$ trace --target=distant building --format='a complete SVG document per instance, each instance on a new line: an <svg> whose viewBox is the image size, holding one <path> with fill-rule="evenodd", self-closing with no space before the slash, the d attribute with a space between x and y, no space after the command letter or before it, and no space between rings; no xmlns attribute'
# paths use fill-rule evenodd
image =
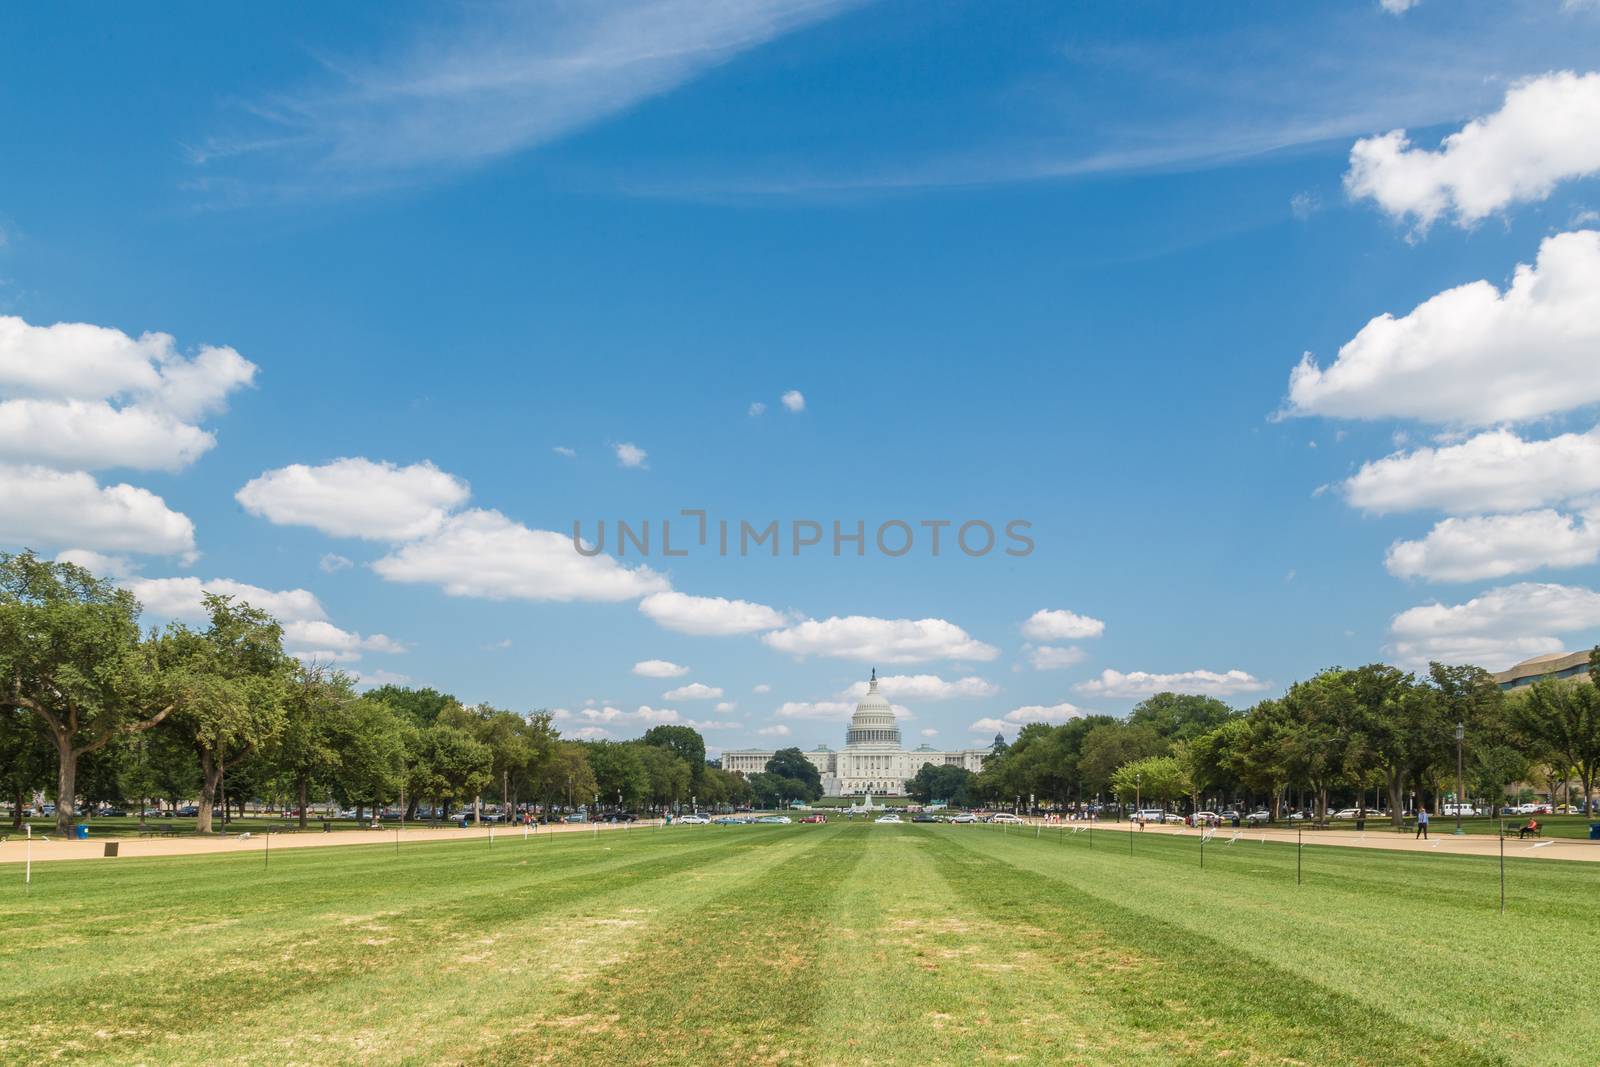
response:
<svg viewBox="0 0 1600 1067"><path fill-rule="evenodd" d="M1588 678L1589 662L1589 651L1554 653L1531 658L1491 676L1502 690L1507 691L1524 687L1546 678Z"/></svg>
<svg viewBox="0 0 1600 1067"><path fill-rule="evenodd" d="M903 749L901 734L890 703L879 692L874 672L867 693L856 707L847 730L844 750L836 751L823 744L805 754L821 774L825 796L905 795L907 783L924 765L955 766L977 773L992 750L988 748L942 751L923 745L913 750ZM775 751L748 749L723 752L722 768L748 776L763 772Z"/></svg>

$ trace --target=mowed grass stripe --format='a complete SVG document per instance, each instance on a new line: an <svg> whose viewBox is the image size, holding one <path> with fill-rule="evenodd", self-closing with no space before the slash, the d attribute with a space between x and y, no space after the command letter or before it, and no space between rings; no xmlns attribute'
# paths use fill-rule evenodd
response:
<svg viewBox="0 0 1600 1067"><path fill-rule="evenodd" d="M935 858L936 838L911 827L863 827L874 838L869 853L837 900L836 918L821 965L830 976L816 1029L820 1042L814 1062L826 1065L1024 1063L1124 1064L1138 1062L1133 1050L1157 1044L1061 983L1058 970L1046 966L1038 944L1045 931L1014 924L1010 916L973 910L949 877L950 867Z"/></svg>
<svg viewBox="0 0 1600 1067"><path fill-rule="evenodd" d="M7 952L8 970L20 977L0 1003L0 1060L31 1063L54 1054L89 1062L395 1062L431 1049L416 1062L438 1062L445 1047L462 1054L487 1040L482 1027L520 1010L519 998L544 985L583 980L585 963L614 958L643 921L611 922L612 915L646 916L669 910L674 900L664 884L722 886L750 878L803 843L767 832L723 837L690 831L682 835L621 834L594 842L557 839L538 852L455 844L434 847L400 865L382 860L371 847L305 855L305 869L282 872L283 884L241 886L215 867L233 860L183 861L194 877L168 888L168 907L201 920L189 934L173 928L164 943L107 960L84 940L60 948L76 961L78 982L42 995L29 983L29 957L53 951ZM137 907L107 866L82 865L83 886L55 885L60 910L81 913ZM234 924L207 923L194 909L210 905L219 885L230 888ZM53 925L70 942L70 924Z"/></svg>
<svg viewBox="0 0 1600 1067"><path fill-rule="evenodd" d="M1549 959L1588 960L1596 944L1595 925L1568 917L1591 893L1580 865L1528 864L1521 873L1551 903L1551 914L1497 915L1491 880L1497 873L1481 860L1332 849L1307 850L1307 884L1296 887L1294 847L1253 843L1207 850L1205 871L1198 868L1197 839L1138 838L1133 858L1098 836L1092 853L1080 842L960 832L944 835L971 855L965 862L1006 872L973 906L1012 908L1025 915L1032 901L1055 899L1141 953L1157 956L1185 981L1128 992L1145 1004L1167 1004L1174 1017L1151 1019L1151 1026L1184 1025L1184 1019L1217 1015L1237 1033L1275 1032L1286 1056L1311 1055L1310 1062L1393 1063L1589 1063L1600 1034L1580 998L1549 990ZM970 890L989 883L976 877L957 882Z"/></svg>
<svg viewBox="0 0 1600 1067"><path fill-rule="evenodd" d="M647 940L584 986L551 1003L537 1005L516 1034L487 1048L471 1062L486 1065L534 1062L564 1064L740 1064L808 1062L816 1039L814 1016L829 975L817 963L837 920L834 899L852 881L867 851L868 839L854 828L834 826L788 828L784 835L807 846L740 884L709 893L702 887L685 886L687 914L679 922L655 922Z"/></svg>

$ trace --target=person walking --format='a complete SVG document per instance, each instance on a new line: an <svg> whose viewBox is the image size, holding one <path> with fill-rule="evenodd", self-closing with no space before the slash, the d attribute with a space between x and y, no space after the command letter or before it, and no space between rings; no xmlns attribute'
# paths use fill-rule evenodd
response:
<svg viewBox="0 0 1600 1067"><path fill-rule="evenodd" d="M1425 806L1419 806L1417 813L1417 826L1415 838L1428 839L1429 814Z"/></svg>

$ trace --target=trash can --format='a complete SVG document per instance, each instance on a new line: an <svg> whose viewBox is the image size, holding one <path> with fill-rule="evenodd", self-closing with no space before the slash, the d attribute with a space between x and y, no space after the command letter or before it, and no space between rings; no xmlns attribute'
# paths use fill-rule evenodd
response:
<svg viewBox="0 0 1600 1067"><path fill-rule="evenodd" d="M463 829L468 828L468 821L464 818L458 819L458 827Z"/></svg>
<svg viewBox="0 0 1600 1067"><path fill-rule="evenodd" d="M108 858L113 858L119 856L119 843L115 842L107 842L104 846L104 856Z"/></svg>
<svg viewBox="0 0 1600 1067"><path fill-rule="evenodd" d="M1600 822L1591 822L1589 825L1589 832L1588 836L1590 840L1600 841Z"/></svg>
<svg viewBox="0 0 1600 1067"><path fill-rule="evenodd" d="M81 840L87 840L89 835L89 827L85 824L76 824L73 829L76 839Z"/></svg>

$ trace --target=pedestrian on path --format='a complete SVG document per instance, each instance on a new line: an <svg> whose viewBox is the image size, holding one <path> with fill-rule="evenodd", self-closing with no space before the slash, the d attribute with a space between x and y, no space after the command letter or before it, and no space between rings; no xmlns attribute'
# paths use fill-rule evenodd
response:
<svg viewBox="0 0 1600 1067"><path fill-rule="evenodd" d="M1425 807L1419 807L1417 814L1417 827L1415 837L1426 840L1428 837L1429 813Z"/></svg>

